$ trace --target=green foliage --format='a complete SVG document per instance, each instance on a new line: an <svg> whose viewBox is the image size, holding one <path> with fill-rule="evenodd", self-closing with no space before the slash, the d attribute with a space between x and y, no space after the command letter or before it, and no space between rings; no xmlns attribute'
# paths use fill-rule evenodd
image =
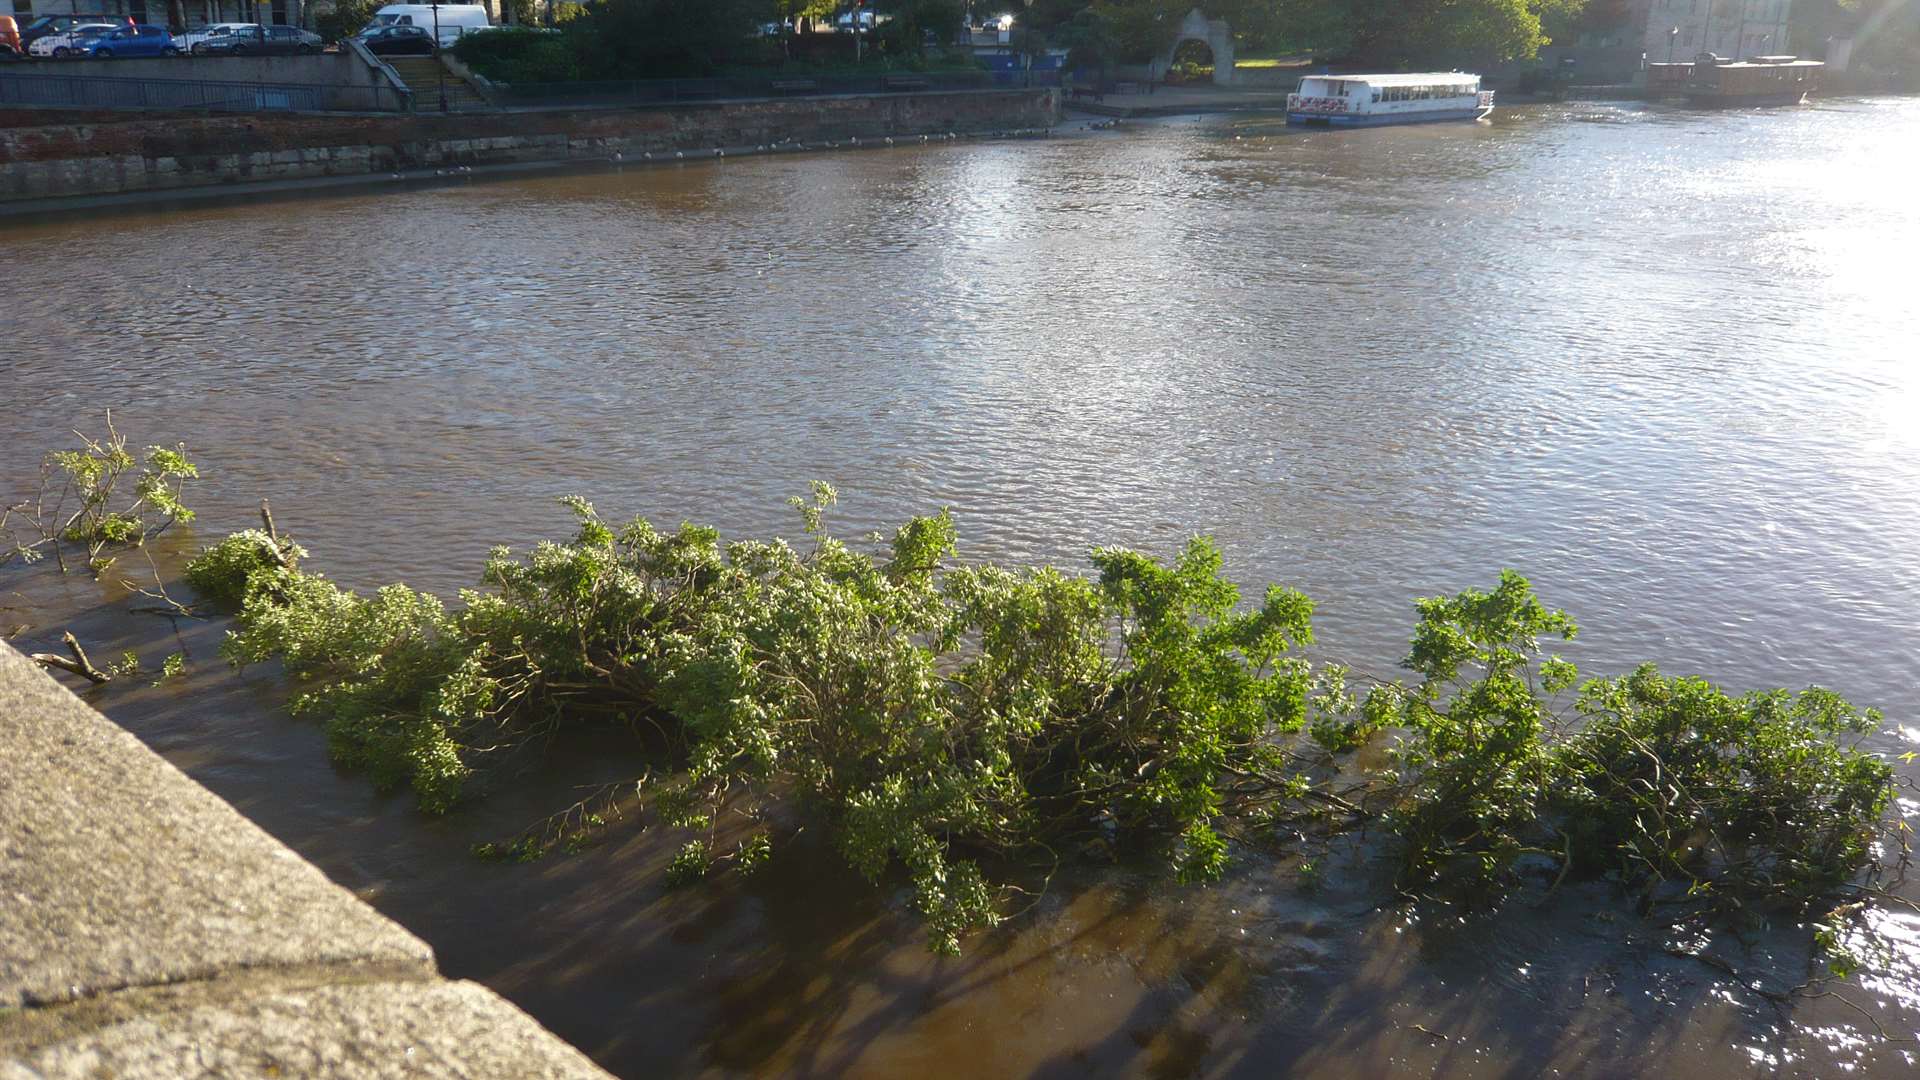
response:
<svg viewBox="0 0 1920 1080"><path fill-rule="evenodd" d="M1527 852L1557 858L1564 869L1607 876L1648 896L1668 885L1709 906L1778 903L1802 909L1825 898L1871 860L1891 800L1893 775L1890 763L1849 743L1878 729L1882 718L1816 686L1796 695L1779 689L1733 697L1701 679L1668 677L1646 664L1625 677L1587 681L1572 703L1578 724L1563 724L1553 706L1577 681L1572 663L1539 654L1541 635L1575 636L1573 621L1541 604L1525 580L1509 570L1494 591L1418 601L1421 618L1406 665L1424 679L1412 692L1388 689L1407 737L1397 752L1402 779L1387 821L1403 848L1402 887L1450 886L1484 898L1508 884L1514 861Z"/></svg>
<svg viewBox="0 0 1920 1080"><path fill-rule="evenodd" d="M668 885L676 887L689 885L705 877L712 865L707 840L694 838L683 845L670 863L666 874Z"/></svg>
<svg viewBox="0 0 1920 1080"><path fill-rule="evenodd" d="M1577 630L1565 613L1545 609L1522 576L1506 570L1491 594L1469 589L1455 597L1421 599L1415 604L1420 617L1405 666L1423 678L1411 692L1387 691L1408 734L1397 753L1404 786L1388 822L1404 846L1403 886L1421 884L1445 873L1484 884L1500 876L1528 846L1553 777L1543 736L1550 714L1536 672L1539 636L1548 633L1571 639ZM1570 678L1569 666L1555 661L1554 685Z"/></svg>
<svg viewBox="0 0 1920 1080"><path fill-rule="evenodd" d="M237 663L278 657L304 685L293 708L323 717L335 757L386 786L410 782L425 810L444 812L505 755L571 725L613 724L666 735L672 778L644 791L660 822L688 836L668 875L682 885L730 858L746 874L768 859L774 839L763 830L716 857L712 832L724 809L824 832L851 870L870 882L906 880L933 947L947 952L998 918L1003 886L986 871L1118 833L1163 853L1172 877L1195 884L1220 878L1233 847L1378 820L1401 856L1401 887L1496 898L1528 852L1636 887L1689 886L1695 894L1814 903L1868 863L1888 806L1890 767L1845 743L1879 722L1824 690L1729 697L1699 681L1667 679L1652 669L1589 683L1572 698L1573 725L1555 706L1575 690L1574 665L1540 653L1542 637L1572 638L1576 627L1509 571L1493 590L1424 600L1406 664L1419 681L1355 686L1347 668L1309 665L1312 601L1278 586L1246 606L1209 540L1196 538L1170 563L1116 547L1092 552L1093 576L955 562L956 528L947 512L908 520L880 549L860 551L826 533L824 517L837 495L824 483L795 505L810 542L725 541L710 527L606 523L583 498L564 499L578 525L570 541L495 553L457 609L398 585L363 596L263 558L260 536L217 544L202 561L223 582L244 569L244 605L225 651ZM578 808L566 825L483 850L492 858L521 859L580 846L606 818ZM1368 744L1383 729L1397 730L1393 772L1337 792L1337 756Z"/></svg>
<svg viewBox="0 0 1920 1080"><path fill-rule="evenodd" d="M746 876L751 876L764 866L772 855L772 844L770 838L764 834L759 834L741 842L735 853L736 867L739 873Z"/></svg>
<svg viewBox="0 0 1920 1080"><path fill-rule="evenodd" d="M654 721L673 733L685 776L654 796L662 818L677 828L708 829L722 792L749 800L794 796L824 823L852 868L874 882L897 870L909 878L936 948L955 949L964 932L994 922L997 890L968 852L1023 854L1103 820L1167 839L1181 879L1211 880L1225 867L1225 819L1286 765L1272 740L1304 723L1308 668L1289 651L1311 640L1309 601L1275 588L1257 609L1241 612L1212 544L1196 539L1172 566L1117 548L1094 553L1099 580L986 567L948 568L956 537L948 514L909 520L880 554L859 553L819 530L835 492L823 484L798 509L816 545L804 554L782 541L722 543L714 530L690 525L665 533L641 518L615 530L582 499L566 500L580 523L572 542L539 544L522 560L496 550L483 573L491 593L466 593L458 613L399 585L362 598L302 571L255 565L228 656L239 663L278 657L309 686L293 708L324 717L335 756L387 785L411 780L426 809L446 810L489 752L569 723ZM259 551L257 537L231 549Z"/></svg>
<svg viewBox="0 0 1920 1080"><path fill-rule="evenodd" d="M1066 65L1069 70L1104 70L1120 58L1121 42L1112 19L1099 5L1083 9L1053 31L1054 43L1067 49Z"/></svg>
<svg viewBox="0 0 1920 1080"><path fill-rule="evenodd" d="M245 597L250 582L255 575L295 565L306 553L301 547L283 538L277 539L259 528L229 534L212 547L203 549L184 569L189 584L204 597L228 609L238 609Z"/></svg>
<svg viewBox="0 0 1920 1080"><path fill-rule="evenodd" d="M451 47L456 57L486 78L511 85L516 84L578 81L586 77L580 67L578 42L565 32L522 26L507 26L464 34Z"/></svg>
<svg viewBox="0 0 1920 1080"><path fill-rule="evenodd" d="M1553 808L1577 860L1613 871L1626 880L1654 884L1675 881L1735 903L1782 899L1801 906L1826 896L1868 861L1892 792L1893 771L1886 761L1841 743L1877 730L1882 718L1873 710L1859 711L1828 689L1813 687L1797 695L1778 690L1731 696L1701 679L1663 676L1649 664L1624 677L1589 682L1577 701L1586 723L1554 749L1554 764L1567 780L1556 789Z"/></svg>
<svg viewBox="0 0 1920 1080"><path fill-rule="evenodd" d="M177 652L168 655L163 661L160 678L156 683L170 679L179 677L184 674L186 659L185 654Z"/></svg>
<svg viewBox="0 0 1920 1080"><path fill-rule="evenodd" d="M754 0L595 0L557 13L553 29L511 25L465 35L452 47L456 56L484 77L509 84L623 80L711 75L757 50L756 25L767 13L765 4Z"/></svg>
<svg viewBox="0 0 1920 1080"><path fill-rule="evenodd" d="M333 4L315 16L312 29L329 43L351 36L370 23L380 5L379 0L334 0Z"/></svg>
<svg viewBox="0 0 1920 1080"><path fill-rule="evenodd" d="M1547 40L1541 17L1566 26L1580 10L1582 0L1281 0L1271 4L1258 4L1273 21L1286 27L1286 36L1326 55L1387 70L1458 65L1482 66L1507 60L1532 58Z"/></svg>
<svg viewBox="0 0 1920 1080"><path fill-rule="evenodd" d="M112 546L136 547L177 521L191 522L195 514L181 501L186 483L198 477L198 468L186 458L183 448L149 447L139 460L130 451L108 414L105 437L97 440L82 435L80 448L49 453L43 461L41 494L36 500L0 510L0 528L6 532L8 550L0 554L0 565L17 557L29 563L50 549L65 567L63 544L85 547L89 569L98 574L114 561L101 555ZM24 538L12 524L16 518L27 520L36 536ZM133 490L129 499L122 495L123 484L131 477Z"/></svg>
<svg viewBox="0 0 1920 1080"><path fill-rule="evenodd" d="M872 35L875 47L886 57L907 57L923 55L927 50L929 37L936 48L945 48L957 39L966 21L966 6L956 0L909 0L893 9L893 17L876 28Z"/></svg>

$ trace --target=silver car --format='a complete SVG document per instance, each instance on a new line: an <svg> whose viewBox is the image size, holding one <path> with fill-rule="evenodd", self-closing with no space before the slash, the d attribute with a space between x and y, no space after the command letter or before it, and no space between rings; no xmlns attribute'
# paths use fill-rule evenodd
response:
<svg viewBox="0 0 1920 1080"><path fill-rule="evenodd" d="M121 27L123 23L90 23L73 27L66 32L46 35L35 39L28 46L29 54L36 57L66 58L75 52L75 47L80 41L108 33Z"/></svg>

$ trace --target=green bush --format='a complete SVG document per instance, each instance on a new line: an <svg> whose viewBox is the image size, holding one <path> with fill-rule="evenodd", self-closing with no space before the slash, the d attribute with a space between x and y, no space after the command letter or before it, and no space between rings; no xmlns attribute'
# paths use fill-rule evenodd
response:
<svg viewBox="0 0 1920 1080"><path fill-rule="evenodd" d="M255 529L230 534L211 548L205 548L186 565L185 573L188 583L205 598L229 610L238 610L244 600L249 582L261 572L292 564L305 555L305 551L288 541L277 540L262 530Z"/></svg>
<svg viewBox="0 0 1920 1080"><path fill-rule="evenodd" d="M1540 637L1576 631L1510 571L1494 590L1421 601L1408 667L1420 681L1349 689L1349 672L1298 655L1313 639L1309 598L1277 586L1246 607L1210 541L1195 538L1171 563L1113 547L1092 552L1093 576L953 562L957 536L947 513L910 519L880 551L859 551L821 531L833 490L820 484L812 501L795 500L809 542L723 541L715 530L688 524L665 532L638 518L616 529L576 497L577 533L518 557L500 548L456 609L399 585L363 597L260 557L260 538L232 537L199 561L224 589L248 566L244 608L226 651L236 663L279 657L303 686L293 708L323 717L335 757L387 785L411 783L425 809L443 813L509 754L573 725L613 723L667 736L674 768L648 792L662 823L687 834L671 876L689 882L730 860L744 871L766 860L779 838L763 827L727 855L714 831L722 809L822 830L862 878L906 877L935 948L953 952L967 932L997 921L1003 888L984 866L1040 858L1114 835L1157 847L1179 881L1208 882L1225 872L1231 847L1379 822L1401 859L1400 887L1411 895L1451 889L1488 901L1515 883L1518 860L1529 854L1647 892L1669 885L1700 901L1816 903L1869 863L1889 805L1891 766L1848 742L1879 723L1825 690L1730 697L1697 680L1666 678L1650 667L1573 691L1574 665L1540 653ZM520 859L553 845L572 850L606 818L581 812L564 827L489 848ZM1395 737L1390 775L1342 774L1337 759L1386 731Z"/></svg>
<svg viewBox="0 0 1920 1080"><path fill-rule="evenodd" d="M332 6L314 17L313 30L328 42L334 42L353 35L371 22L380 4L377 0L335 0Z"/></svg>
<svg viewBox="0 0 1920 1080"><path fill-rule="evenodd" d="M455 56L485 78L506 84L579 81L582 77L575 42L563 31L514 26L495 28L462 35L451 48Z"/></svg>

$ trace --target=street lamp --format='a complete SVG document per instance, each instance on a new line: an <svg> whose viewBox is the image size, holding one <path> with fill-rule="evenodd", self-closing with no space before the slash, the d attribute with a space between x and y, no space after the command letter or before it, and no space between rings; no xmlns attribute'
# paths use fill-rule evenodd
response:
<svg viewBox="0 0 1920 1080"><path fill-rule="evenodd" d="M1667 61L1670 65L1673 61L1673 54L1676 41L1680 31L1679 26L1675 26L1670 29L1669 36L1669 48Z"/></svg>
<svg viewBox="0 0 1920 1080"><path fill-rule="evenodd" d="M439 4L437 0L432 3L434 34L434 49L433 53L438 76L439 111L444 114L448 111L445 76L446 70L444 62L438 55L441 40L438 13Z"/></svg>

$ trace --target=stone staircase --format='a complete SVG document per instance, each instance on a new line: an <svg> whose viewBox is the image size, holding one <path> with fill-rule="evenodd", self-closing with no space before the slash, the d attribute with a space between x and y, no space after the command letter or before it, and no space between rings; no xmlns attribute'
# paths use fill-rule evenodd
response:
<svg viewBox="0 0 1920 1080"><path fill-rule="evenodd" d="M390 56L384 58L413 93L413 109L420 114L439 111L439 80L444 71L447 107L449 111L489 110L493 105L469 83L444 67L438 57L422 56Z"/></svg>

